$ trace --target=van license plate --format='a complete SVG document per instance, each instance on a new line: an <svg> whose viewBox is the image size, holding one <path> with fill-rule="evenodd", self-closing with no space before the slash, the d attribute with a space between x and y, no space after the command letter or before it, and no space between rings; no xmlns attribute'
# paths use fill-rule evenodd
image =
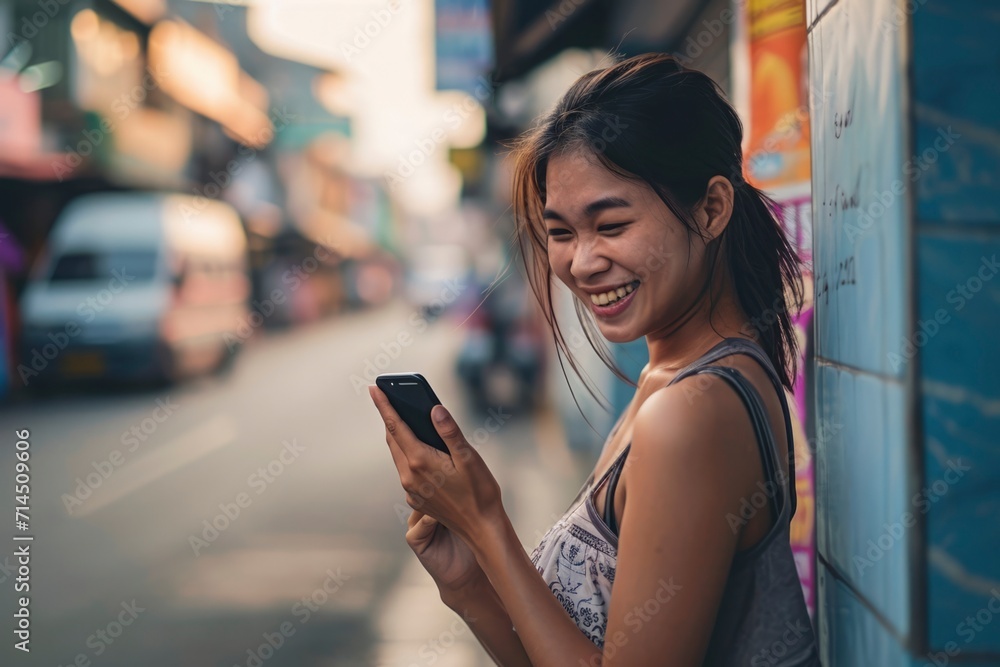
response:
<svg viewBox="0 0 1000 667"><path fill-rule="evenodd" d="M98 375L103 373L106 367L104 356L101 352L68 352L64 354L62 361L61 369L64 373L72 375Z"/></svg>

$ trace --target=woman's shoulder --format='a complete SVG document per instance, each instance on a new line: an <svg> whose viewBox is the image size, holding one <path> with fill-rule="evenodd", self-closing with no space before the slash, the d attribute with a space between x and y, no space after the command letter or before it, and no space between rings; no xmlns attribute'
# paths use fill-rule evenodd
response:
<svg viewBox="0 0 1000 667"><path fill-rule="evenodd" d="M638 407L635 417L635 430L641 429L647 435L691 432L692 428L708 437L733 417L733 408L742 405L738 395L728 388L726 380L712 373L695 373L674 382L664 383L653 389Z"/></svg>
<svg viewBox="0 0 1000 667"><path fill-rule="evenodd" d="M739 396L728 387L726 380L716 375L704 373L693 375L655 389L638 408L635 417L629 456L632 463L645 459L651 466L630 466L634 468L645 468L650 475L668 476L673 473L687 475L703 469L738 482L746 481L752 485L752 467L757 448L747 415ZM723 474L729 468L730 475Z"/></svg>
<svg viewBox="0 0 1000 667"><path fill-rule="evenodd" d="M739 415L747 413L744 404L727 380L714 373L704 372L709 367L724 367L735 371L755 389L763 401L765 409L770 409L772 402L779 416L781 410L771 377L756 359L744 354L731 354L715 360L678 380L673 376L658 377L655 371L650 371L647 364L642 371L647 386L652 386L646 397L638 407L635 416L636 426L642 421L653 430L693 428L705 429L707 435L711 433L712 427L739 420Z"/></svg>

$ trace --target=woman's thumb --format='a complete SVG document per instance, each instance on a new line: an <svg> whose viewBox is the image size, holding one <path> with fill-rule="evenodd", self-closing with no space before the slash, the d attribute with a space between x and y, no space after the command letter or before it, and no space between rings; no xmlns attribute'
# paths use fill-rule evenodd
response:
<svg viewBox="0 0 1000 667"><path fill-rule="evenodd" d="M437 404L431 411L432 420L437 431L447 446L453 458L465 462L469 460L472 448L464 436L450 412L443 405Z"/></svg>

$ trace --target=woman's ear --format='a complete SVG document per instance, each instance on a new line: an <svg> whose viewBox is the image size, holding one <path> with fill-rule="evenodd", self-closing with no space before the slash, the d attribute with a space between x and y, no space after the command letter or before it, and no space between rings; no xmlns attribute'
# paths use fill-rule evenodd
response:
<svg viewBox="0 0 1000 667"><path fill-rule="evenodd" d="M735 197L734 187L728 179L719 175L715 175L709 181L706 188L706 194L696 207L695 215L707 242L719 237L729 223L732 216Z"/></svg>

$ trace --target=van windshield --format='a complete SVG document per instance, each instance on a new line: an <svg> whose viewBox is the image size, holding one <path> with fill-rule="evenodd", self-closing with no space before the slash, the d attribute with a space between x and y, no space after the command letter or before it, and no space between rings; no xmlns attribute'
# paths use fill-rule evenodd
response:
<svg viewBox="0 0 1000 667"><path fill-rule="evenodd" d="M143 282L151 280L155 272L156 264L156 252L152 250L130 250L126 249L99 253L93 252L76 252L64 254L58 258L49 279L50 282L89 281L112 278L116 275L113 271L122 274L123 279Z"/></svg>

